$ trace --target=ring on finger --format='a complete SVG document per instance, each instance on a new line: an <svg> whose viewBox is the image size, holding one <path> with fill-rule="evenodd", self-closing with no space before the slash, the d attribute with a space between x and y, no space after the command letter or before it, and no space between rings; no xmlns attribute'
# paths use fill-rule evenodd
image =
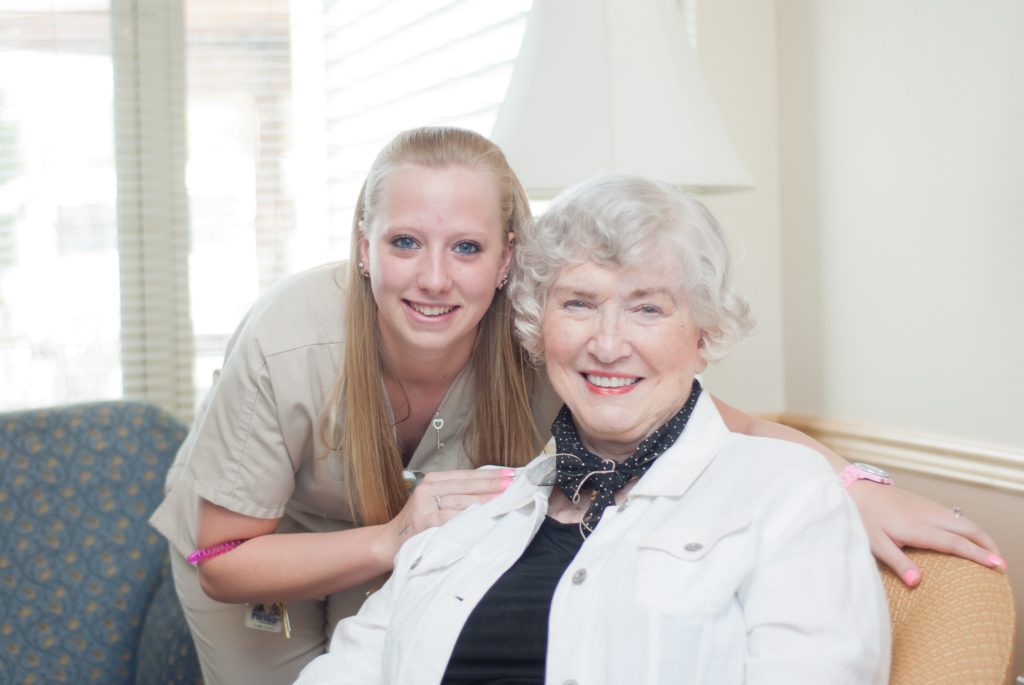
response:
<svg viewBox="0 0 1024 685"><path fill-rule="evenodd" d="M438 510L442 510L441 497L440 495L434 495L434 500Z"/></svg>
<svg viewBox="0 0 1024 685"><path fill-rule="evenodd" d="M964 514L963 510L958 506L953 506L952 509L953 517L956 519L963 518Z"/></svg>

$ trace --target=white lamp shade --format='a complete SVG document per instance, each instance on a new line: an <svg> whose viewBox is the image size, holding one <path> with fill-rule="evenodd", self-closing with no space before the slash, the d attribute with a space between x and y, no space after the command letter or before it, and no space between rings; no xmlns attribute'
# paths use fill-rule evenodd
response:
<svg viewBox="0 0 1024 685"><path fill-rule="evenodd" d="M685 21L677 0L535 0L527 21L522 49L492 133L532 197L546 198L575 183L602 173L629 173L655 178L699 190L718 190L751 187L751 177L739 158L699 71L687 38Z"/></svg>

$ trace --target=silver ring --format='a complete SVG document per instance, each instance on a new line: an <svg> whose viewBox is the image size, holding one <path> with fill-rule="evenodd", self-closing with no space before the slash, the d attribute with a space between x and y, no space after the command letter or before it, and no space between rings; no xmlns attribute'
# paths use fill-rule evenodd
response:
<svg viewBox="0 0 1024 685"><path fill-rule="evenodd" d="M441 496L439 495L435 495L434 500L438 510L442 510L441 500Z"/></svg>
<svg viewBox="0 0 1024 685"><path fill-rule="evenodd" d="M959 506L954 506L952 509L953 517L956 519L963 518L964 514L962 510Z"/></svg>

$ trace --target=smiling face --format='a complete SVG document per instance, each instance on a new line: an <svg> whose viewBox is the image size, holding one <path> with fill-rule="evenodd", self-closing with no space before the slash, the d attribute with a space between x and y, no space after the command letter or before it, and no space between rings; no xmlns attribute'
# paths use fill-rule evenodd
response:
<svg viewBox="0 0 1024 685"><path fill-rule="evenodd" d="M665 256L653 256L640 267L613 269L589 263L565 267L554 282L546 301L541 329L547 370L555 391L570 408L581 439L591 451L603 457L618 458L630 455L639 443L677 412L688 397L694 375L707 367L700 353L700 331L694 323L678 274L679 265Z"/></svg>
<svg viewBox="0 0 1024 685"><path fill-rule="evenodd" d="M408 164L395 169L388 177L380 206L360 243L360 256L370 276L371 286L378 307L381 332L387 353L413 358L425 352L444 352L452 358L468 359L476 337L477 329L510 265L510 237L502 223L497 185L488 172L463 166L432 168Z"/></svg>

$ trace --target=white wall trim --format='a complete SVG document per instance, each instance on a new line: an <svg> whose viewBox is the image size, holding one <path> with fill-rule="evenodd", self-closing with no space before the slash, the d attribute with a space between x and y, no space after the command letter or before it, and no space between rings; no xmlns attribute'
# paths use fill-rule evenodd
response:
<svg viewBox="0 0 1024 685"><path fill-rule="evenodd" d="M791 426L808 434L851 461L861 461L955 481L979 484L1014 493L1024 494L1024 450L1012 448L970 443L902 432L885 427L851 423L795 414L781 414L774 418L780 423Z"/></svg>

